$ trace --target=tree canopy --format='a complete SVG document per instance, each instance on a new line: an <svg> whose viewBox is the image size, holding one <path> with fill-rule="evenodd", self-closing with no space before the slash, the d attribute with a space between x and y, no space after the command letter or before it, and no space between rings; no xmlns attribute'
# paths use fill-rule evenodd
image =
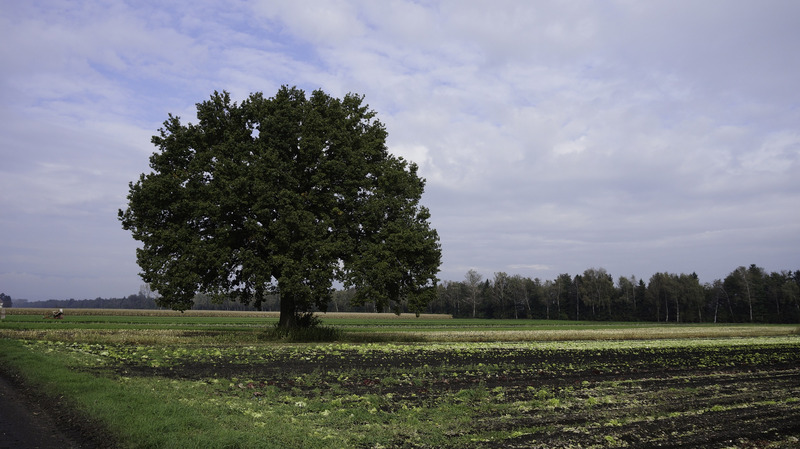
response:
<svg viewBox="0 0 800 449"><path fill-rule="evenodd" d="M357 289L356 301L374 301L379 308L407 309L420 312L434 296L441 256L438 234L429 224L430 212L420 204L425 182L417 174L417 166L387 152L385 127L359 95L349 94L338 100L317 89L308 99L302 90L283 86L272 99L255 92L237 106L226 92L215 92L209 100L197 104L198 124L182 124L179 117L170 115L152 141L158 149L150 158L151 173L142 174L137 182L130 184L127 209L118 211L122 226L143 244L136 252L143 280L160 293L160 304L180 311L190 308L195 294L202 293L259 305L268 294L280 294L281 326L292 327L313 307L325 310L335 281Z"/></svg>

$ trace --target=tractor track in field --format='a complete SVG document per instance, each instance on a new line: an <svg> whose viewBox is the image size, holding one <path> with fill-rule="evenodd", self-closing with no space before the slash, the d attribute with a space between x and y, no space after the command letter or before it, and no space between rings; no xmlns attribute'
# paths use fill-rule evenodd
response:
<svg viewBox="0 0 800 449"><path fill-rule="evenodd" d="M84 449L93 448L102 449L115 447L115 442L103 426L79 413L63 398L46 396L25 383L14 373L0 366L0 449L21 449L26 448L49 449Z"/></svg>

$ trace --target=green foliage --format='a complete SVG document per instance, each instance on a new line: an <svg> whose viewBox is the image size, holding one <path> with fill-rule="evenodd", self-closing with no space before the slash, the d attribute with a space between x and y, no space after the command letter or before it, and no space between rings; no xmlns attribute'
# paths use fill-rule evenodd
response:
<svg viewBox="0 0 800 449"><path fill-rule="evenodd" d="M116 447L338 447L426 447L459 448L543 446L552 447L609 447L674 445L689 446L720 440L716 424L721 418L763 440L762 445L794 430L791 425L800 412L796 379L799 343L797 336L723 339L528 342L522 343L324 344L209 342L198 336L181 343L161 339L148 343L85 341L84 334L72 329L58 340L48 338L60 330L38 330L26 340L15 330L0 337L0 369L13 369L44 394L68 401L85 416L100 421L117 440L108 442ZM672 430L664 434L651 431L656 423ZM396 333L403 324L384 324ZM110 339L122 332L103 332Z"/></svg>
<svg viewBox="0 0 800 449"><path fill-rule="evenodd" d="M4 293L0 293L0 305L6 308L10 308L14 305L13 304L12 298Z"/></svg>
<svg viewBox="0 0 800 449"><path fill-rule="evenodd" d="M302 326L303 313L316 308L326 310L334 279L359 289L358 300L374 300L380 309L389 306L398 311L405 304L410 310L420 312L433 296L441 254L437 232L429 227L429 211L419 204L425 181L418 177L416 165L390 155L385 144L387 130L357 95L350 94L338 100L317 89L308 99L302 89L283 87L269 100L257 92L237 106L226 92L215 92L210 99L197 105L198 124L185 124L171 114L152 141L159 149L150 159L151 172L130 185L128 209L118 212L123 227L143 244L136 252L143 280L162 295L159 304L178 310L189 309L197 292L260 305L269 294L280 293L282 327Z"/></svg>
<svg viewBox="0 0 800 449"><path fill-rule="evenodd" d="M474 404L479 403L489 398L489 393L484 384L479 384L477 387L466 389L461 390L455 394L454 398L456 402L465 402L470 404Z"/></svg>
<svg viewBox="0 0 800 449"><path fill-rule="evenodd" d="M554 280L532 279L500 272L480 285L481 274L469 269L463 282L442 281L437 288L437 298L429 303L427 313L448 313L457 318L472 317L490 318L586 320L599 321L643 321L681 323L711 322L716 323L800 323L800 271L785 270L769 273L760 266L738 267L722 280L702 284L696 273L680 274L661 272L653 274L647 283L641 278L620 276L615 286L612 276L604 268L591 268L573 277L566 273L558 275Z"/></svg>

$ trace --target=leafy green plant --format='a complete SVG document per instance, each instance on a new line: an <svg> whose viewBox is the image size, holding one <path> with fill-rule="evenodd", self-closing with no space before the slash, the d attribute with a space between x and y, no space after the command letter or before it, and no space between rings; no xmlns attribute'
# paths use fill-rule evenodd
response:
<svg viewBox="0 0 800 449"><path fill-rule="evenodd" d="M231 332L205 333L203 326L216 326L213 319L204 317L189 329L171 329L167 320L157 329L141 329L142 323L111 322L113 329L52 327L19 329L0 328L0 366L17 368L32 385L42 385L43 394L68 397L83 414L100 419L119 440L119 447L416 447L468 448L538 445L542 447L578 447L624 446L634 437L643 444L659 445L661 435L634 434L638 423L676 425L676 444L688 444L682 435L700 431L693 427L699 419L715 419L734 410L758 425L765 410L789 417L800 416L800 390L794 381L800 361L800 340L795 336L700 339L530 341L460 342L439 341L415 343L393 340L354 343L347 340L307 344L292 342L289 335L271 340L258 339L251 323L238 330L234 319L224 318ZM405 334L415 321L396 319L394 325L351 320L351 326L365 326L380 335ZM175 317L172 326L187 326L186 317ZM354 333L353 328L336 324L336 329ZM783 420L764 424L779 428ZM698 369L698 360L710 368Z"/></svg>
<svg viewBox="0 0 800 449"><path fill-rule="evenodd" d="M457 401L461 401L472 404L481 402L489 398L489 392L486 388L484 384L482 384L476 387L468 389L464 389L460 391L454 396Z"/></svg>

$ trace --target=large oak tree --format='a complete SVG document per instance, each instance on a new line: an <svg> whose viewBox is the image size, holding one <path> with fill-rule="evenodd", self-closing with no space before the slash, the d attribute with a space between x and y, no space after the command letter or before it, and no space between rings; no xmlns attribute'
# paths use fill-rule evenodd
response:
<svg viewBox="0 0 800 449"><path fill-rule="evenodd" d="M386 146L387 131L360 96L350 94L338 100L317 89L308 99L302 90L284 86L270 99L257 92L237 106L226 92L213 94L209 100L197 104L197 124L184 124L171 114L152 141L159 148L150 158L151 171L130 184L127 209L118 211L120 221L142 245L136 252L143 280L160 293L160 304L180 311L191 307L194 294L203 293L259 305L268 294L280 295L280 327L296 327L309 310L326 308L335 281L357 290L356 302L374 301L379 308L422 310L434 294L441 254L438 235L429 223L429 211L419 204L425 182L417 174L417 166L389 153Z"/></svg>

